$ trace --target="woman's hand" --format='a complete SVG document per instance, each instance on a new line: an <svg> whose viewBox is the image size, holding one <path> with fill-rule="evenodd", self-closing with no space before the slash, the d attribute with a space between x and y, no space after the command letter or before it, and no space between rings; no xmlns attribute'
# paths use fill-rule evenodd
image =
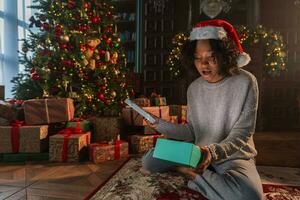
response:
<svg viewBox="0 0 300 200"><path fill-rule="evenodd" d="M154 123L150 123L149 121L145 119L145 120L147 124L147 125L156 130L157 126L158 126L159 118L155 116L150 113L149 113L155 120L155 122Z"/></svg>
<svg viewBox="0 0 300 200"><path fill-rule="evenodd" d="M177 171L185 175L190 178L195 179L196 175L198 174L202 174L207 168L211 163L212 159L212 156L208 148L204 146L200 145L196 145L200 148L203 158L201 164L200 162L198 166L196 169L187 167L180 166L176 167L176 171Z"/></svg>
<svg viewBox="0 0 300 200"><path fill-rule="evenodd" d="M203 158L202 161L198 166L196 171L200 173L203 173L211 163L212 161L212 156L209 149L208 148L208 147L200 145L196 145L200 148Z"/></svg>
<svg viewBox="0 0 300 200"><path fill-rule="evenodd" d="M196 170L193 168L185 167L181 166L177 166L175 169L176 171L181 173L188 177L188 178L195 179L195 178L197 174Z"/></svg>

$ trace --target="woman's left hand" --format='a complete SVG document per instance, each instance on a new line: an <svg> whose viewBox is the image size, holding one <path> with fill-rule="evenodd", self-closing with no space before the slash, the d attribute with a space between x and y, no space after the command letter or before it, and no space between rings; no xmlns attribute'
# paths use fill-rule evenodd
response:
<svg viewBox="0 0 300 200"><path fill-rule="evenodd" d="M193 179L195 178L197 174L202 174L207 168L211 163L212 161L212 156L208 148L204 146L200 145L196 145L200 148L203 158L203 159L201 163L200 162L198 166L195 170L194 168L180 166L176 167L176 171L177 171Z"/></svg>
<svg viewBox="0 0 300 200"><path fill-rule="evenodd" d="M208 148L208 147L200 145L196 145L200 148L203 158L202 161L198 166L196 171L199 173L203 173L211 163L212 161L212 156L209 149Z"/></svg>

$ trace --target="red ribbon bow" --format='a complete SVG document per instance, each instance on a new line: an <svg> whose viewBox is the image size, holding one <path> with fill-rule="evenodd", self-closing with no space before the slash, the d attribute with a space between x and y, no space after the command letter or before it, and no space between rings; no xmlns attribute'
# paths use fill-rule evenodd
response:
<svg viewBox="0 0 300 200"><path fill-rule="evenodd" d="M58 132L60 133L57 134L60 134L64 135L64 138L62 152L62 160L63 162L67 162L68 158L68 140L71 135L80 134L82 134L83 133L81 129L80 128L80 124L78 129L78 124L77 127L69 127ZM87 145L88 143L88 135L87 137Z"/></svg>
<svg viewBox="0 0 300 200"><path fill-rule="evenodd" d="M16 120L11 123L12 128L11 129L11 141L12 151L13 153L17 153L19 152L20 140L20 133L19 128L24 125L24 121Z"/></svg>

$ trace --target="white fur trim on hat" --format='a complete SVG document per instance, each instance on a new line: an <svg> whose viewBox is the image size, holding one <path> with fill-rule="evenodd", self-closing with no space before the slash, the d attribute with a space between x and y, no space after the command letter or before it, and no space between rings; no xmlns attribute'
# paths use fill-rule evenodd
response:
<svg viewBox="0 0 300 200"><path fill-rule="evenodd" d="M227 33L224 29L223 27L211 26L207 26L203 27L197 27L192 29L194 30L191 31L189 39L192 40L209 39L222 39L227 37Z"/></svg>
<svg viewBox="0 0 300 200"><path fill-rule="evenodd" d="M251 58L248 53L242 52L244 53L241 53L238 57L236 61L237 61L237 66L240 67L246 66L251 60Z"/></svg>

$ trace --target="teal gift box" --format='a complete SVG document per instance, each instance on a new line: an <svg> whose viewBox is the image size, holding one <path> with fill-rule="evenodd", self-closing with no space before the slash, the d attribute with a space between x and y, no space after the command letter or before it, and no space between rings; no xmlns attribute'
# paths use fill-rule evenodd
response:
<svg viewBox="0 0 300 200"><path fill-rule="evenodd" d="M196 168L198 166L199 162L202 158L201 152L198 146L195 145L191 143L166 139L159 138L157 141L154 151L153 157L164 160L168 161L181 165L188 166Z"/></svg>
<svg viewBox="0 0 300 200"><path fill-rule="evenodd" d="M66 126L67 128L70 127L77 127L78 125L78 123L80 123L80 127L83 132L87 132L91 130L91 122L87 120L82 120L84 121L71 121L67 122Z"/></svg>

